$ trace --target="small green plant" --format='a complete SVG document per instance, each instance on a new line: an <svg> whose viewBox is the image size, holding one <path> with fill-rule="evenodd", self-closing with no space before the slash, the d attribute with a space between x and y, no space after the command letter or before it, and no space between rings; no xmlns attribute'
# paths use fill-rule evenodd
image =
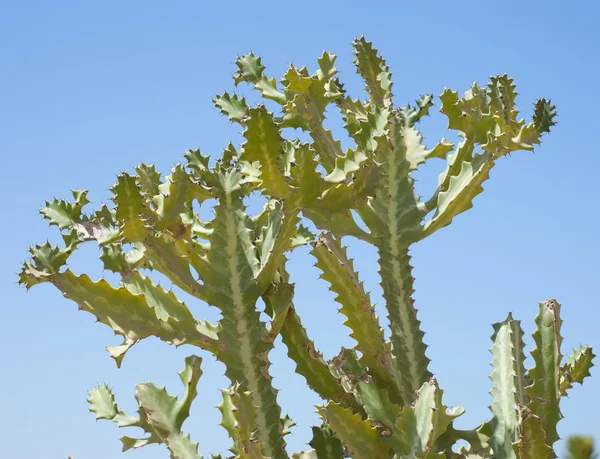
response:
<svg viewBox="0 0 600 459"><path fill-rule="evenodd" d="M462 96L446 88L441 96L441 111L461 140L457 146L443 139L429 150L416 126L433 106L433 96L425 96L401 109L393 105L391 75L386 64L370 43L361 38L353 42L356 68L365 81L366 100L351 99L338 78L334 54L323 53L315 73L291 66L280 82L266 76L261 59L251 54L238 58L235 84L249 84L279 108L272 114L262 105L249 107L243 97L225 92L213 102L231 121L241 124L245 141L238 150L230 144L213 167L198 149L187 152L185 161L164 178L151 166L141 164L133 175L122 173L113 189L113 204L86 214L86 191L75 191L72 202L53 200L42 209L43 216L60 229L65 243L58 248L48 244L34 246L19 278L26 287L48 282L124 339L121 344L107 349L119 366L130 347L151 335L178 346L187 343L212 354L223 363L232 386L222 392L222 425L232 438L231 455L240 458L457 458L553 458L562 398L588 375L594 355L588 346L576 350L563 363L560 306L555 300L541 302L536 320L532 369L524 368L523 330L512 316L493 326L491 419L472 430L458 430L453 423L465 410L445 407L438 382L430 372L423 334L412 297L413 289L409 247L451 223L455 216L469 209L498 159L518 150L532 151L554 124L555 108L547 99L537 100L530 124L518 117L514 82L505 75L492 78L485 88L475 84ZM136 426L147 432L143 438L122 437L124 450L163 442L175 459L199 458L198 447L183 430L201 373L201 357L190 356L180 376L185 389L181 400L149 383L137 385L138 416L120 411L108 386L100 386L89 393L89 403L97 418L111 420L121 427ZM309 338L293 305L294 287L286 270L286 252L306 244L340 306L356 345L327 362ZM294 423L281 413L269 371L269 354L279 334L306 383L326 401L317 410L324 424L314 427L310 451L288 454L285 439ZM374 309L342 242L348 236L373 244L378 253L381 282L392 338L386 341ZM73 273L65 266L71 253L86 241L98 243L104 268L121 275L120 286ZM146 277L149 270L159 273L192 297L220 309L223 318L215 325L197 319L181 300ZM423 200L415 193L412 175L424 162L442 160L446 165L431 196ZM353 147L345 150L323 124L326 110L339 110ZM248 216L243 199L256 191L269 200L260 214ZM203 222L192 208L214 199L217 203L212 221ZM285 127L307 132L310 142L283 138ZM257 303L263 299L269 323L261 322ZM302 217L323 232L316 236L300 223ZM455 444L462 439L469 445L456 451Z"/></svg>
<svg viewBox="0 0 600 459"><path fill-rule="evenodd" d="M596 452L593 438L590 437L574 436L568 438L567 443L567 452L566 459L594 459L598 457L598 454Z"/></svg>

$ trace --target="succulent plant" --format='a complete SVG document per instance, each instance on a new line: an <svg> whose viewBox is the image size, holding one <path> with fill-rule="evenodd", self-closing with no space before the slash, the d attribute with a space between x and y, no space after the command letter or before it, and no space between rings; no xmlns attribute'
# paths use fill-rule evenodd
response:
<svg viewBox="0 0 600 459"><path fill-rule="evenodd" d="M423 331L414 304L410 246L450 224L457 215L469 209L498 159L518 150L532 151L555 123L555 107L546 99L536 101L531 123L518 118L514 81L505 75L493 77L485 88L475 84L462 96L446 88L440 97L442 112L461 141L456 146L444 139L429 149L416 126L435 104L432 95L421 96L413 105L394 106L390 69L371 43L362 38L353 41L356 69L365 81L366 99L351 99L338 77L334 54L322 53L315 74L292 65L280 81L267 76L260 57L250 54L238 58L234 84L248 84L277 110L269 112L265 105L249 106L244 97L226 92L214 99L215 107L242 128L245 141L238 149L229 144L214 166L198 149L186 152L185 161L164 178L151 166L140 164L133 175L123 172L112 189L114 204L86 214L86 191L75 191L72 202L57 200L47 202L41 213L63 233L63 246L35 245L19 277L25 287L48 282L123 338L122 343L108 349L118 366L131 347L150 335L177 346L187 343L210 353L223 363L232 386L222 392L222 424L232 439L232 458L443 458L464 457L531 458L554 457L561 398L588 376L594 355L588 346L578 349L563 363L560 306L554 299L541 303L534 334L533 368L526 372L521 324L510 316L494 326L492 341L492 418L473 430L458 430L453 423L465 410L444 405L440 386L430 371ZM89 403L97 418L142 428L148 435L140 439L123 438L123 450L164 442L174 459L199 458L198 447L181 429L197 390L201 358L190 356L180 376L186 390L181 400L149 383L137 385L138 417L120 412L110 389L102 385L90 392ZM286 270L286 252L309 243L321 276L335 294L356 345L327 362L310 339L293 305L294 287ZM325 402L317 410L324 423L314 427L310 451L288 454L285 439L294 423L282 413L269 371L269 354L280 335L298 372ZM342 241L349 235L377 248L382 289L392 337L386 340L374 308ZM105 269L121 274L120 286L73 273L65 266L71 253L83 242L97 242ZM148 277L148 271L157 272L198 301L217 307L223 316L217 325L197 319L182 301ZM422 200L415 192L413 174L423 163L433 160L446 161L432 196ZM345 150L324 123L326 113L339 110L352 146ZM268 200L260 214L249 216L243 198L258 192ZM212 221L202 221L195 210L213 198L217 203ZM308 142L283 137L286 127L306 133ZM262 322L257 304L262 300L270 322ZM459 439L469 445L454 451Z"/></svg>

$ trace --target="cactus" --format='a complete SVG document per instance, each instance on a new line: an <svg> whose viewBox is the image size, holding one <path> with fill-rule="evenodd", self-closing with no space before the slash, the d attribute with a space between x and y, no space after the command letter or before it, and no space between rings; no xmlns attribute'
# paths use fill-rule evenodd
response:
<svg viewBox="0 0 600 459"><path fill-rule="evenodd" d="M273 114L263 105L249 106L244 97L227 92L214 98L215 107L243 129L244 142L239 149L230 144L212 167L198 149L186 152L184 165L176 165L164 179L153 166L139 165L133 175L122 172L112 190L114 204L86 214L87 191L73 191L73 201L47 201L41 215L62 232L63 245L35 245L19 276L26 289L46 281L123 338L122 344L107 349L120 367L129 348L151 335L173 345L190 344L210 353L223 363L232 386L222 391L222 424L232 439L231 453L238 458L452 458L456 457L553 458L562 397L588 376L594 355L589 347L580 347L563 363L560 306L553 300L541 303L534 334L533 369L525 370L522 327L512 316L494 326L492 341L492 418L473 430L459 430L453 424L465 409L444 406L442 389L430 370L423 333L414 303L410 247L451 223L456 216L470 208L498 159L518 150L532 151L555 123L555 107L546 99L537 100L530 124L517 117L515 85L506 75L491 78L486 88L474 84L462 97L447 88L441 95L441 111L461 140L456 146L444 139L428 150L417 127L435 103L430 94L400 109L394 105L391 74L386 63L371 43L362 38L353 41L356 69L365 82L366 100L350 98L338 77L333 54L323 53L314 74L292 65L279 82L267 76L261 58L251 54L237 58L234 84L248 84L278 108ZM182 430L201 374L199 357L188 357L180 377L186 389L181 401L150 383L137 385L138 417L120 412L108 386L100 386L89 393L89 403L97 418L142 428L148 436L138 439L123 438L124 451L151 443L165 443L173 458L199 458L198 447ZM294 286L286 269L286 252L307 244L324 281L328 283L356 345L328 361L316 349L293 306ZM269 353L280 335L299 374L324 401L316 410L324 423L314 427L309 451L287 453L285 438L294 423L281 413L269 371ZM343 243L346 235L361 239L377 248L382 290L392 336L387 342L375 311ZM97 242L105 269L121 274L120 286L73 273L66 266L69 256L81 243ZM154 270L197 300L218 308L223 316L216 326L196 318L182 301L147 276ZM445 167L431 196L424 200L415 193L413 174L427 160L445 160ZM324 123L326 110L339 110L353 146L345 150ZM248 215L243 199L255 191L268 199L259 215ZM215 199L214 218L205 223L193 209ZM308 143L282 137L285 127L306 132ZM261 321L257 303L263 300L269 323ZM303 218L321 232L317 237L300 223ZM457 441L469 444L454 451Z"/></svg>
<svg viewBox="0 0 600 459"><path fill-rule="evenodd" d="M565 457L568 459L595 459L599 456L597 455L594 443L593 438L590 437L575 436L568 438L567 445L567 449L568 451Z"/></svg>

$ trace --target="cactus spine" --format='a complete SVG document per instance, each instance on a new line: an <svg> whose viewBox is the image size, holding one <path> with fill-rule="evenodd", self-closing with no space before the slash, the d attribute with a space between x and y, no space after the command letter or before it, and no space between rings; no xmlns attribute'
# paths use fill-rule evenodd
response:
<svg viewBox="0 0 600 459"><path fill-rule="evenodd" d="M431 95L422 96L414 105L394 106L390 68L372 45L363 38L353 41L355 65L365 84L366 100L351 99L338 78L334 54L322 53L315 73L291 66L280 82L266 76L261 59L252 54L237 58L234 84L248 84L279 108L273 114L263 105L249 107L244 98L227 92L214 98L215 107L243 128L244 142L238 150L230 144L213 167L198 149L186 152L185 161L164 178L151 165L138 165L135 175L121 173L113 189L113 204L85 214L86 191L73 192L73 201L48 201L40 213L62 232L63 246L35 245L20 275L20 283L28 288L46 281L123 338L122 343L107 350L120 366L129 348L151 335L173 345L191 344L223 361L232 386L222 391L222 425L233 440L230 452L237 458L453 458L458 457L553 458L562 397L588 376L594 355L589 347L578 348L564 363L561 352L560 307L554 299L540 304L534 335L533 369L525 370L522 327L511 317L495 326L492 338L492 418L473 430L457 430L452 423L465 410L444 406L440 386L428 368L427 349L412 296L414 280L410 263L410 246L451 223L456 216L469 209L498 158L518 150L532 151L554 124L555 108L545 99L537 100L530 124L518 118L514 82L505 75L492 78L485 88L475 84L462 96L446 88L441 96L441 111L461 140L456 146L444 139L428 150L416 126L435 104ZM90 392L89 403L97 418L142 428L148 436L140 439L123 438L124 450L152 443L165 443L173 458L199 459L198 445L181 431L201 377L200 357L190 356L180 376L186 390L181 401L150 383L137 385L138 417L120 412L109 388L102 385ZM327 362L310 339L293 305L294 287L286 270L286 252L309 243L322 279L328 283L357 345ZM306 383L325 400L317 410L324 424L314 427L310 451L288 454L284 438L294 423L280 409L269 371L269 354L279 334ZM379 272L391 330L391 341L386 341L374 309L342 242L349 235L372 244L379 253ZM119 287L70 272L65 263L80 244L94 241L102 250L104 268L122 275ZM196 299L219 308L223 318L216 325L198 320L175 294L152 282L146 272L156 271ZM412 175L425 161L444 160L446 165L431 196L424 201L415 193ZM332 105L341 112L345 129L355 145L345 151L324 124L326 110ZM259 192L269 201L258 215L249 216L242 200L252 192ZM191 208L216 199L213 220L204 223ZM296 128L308 134L308 143L282 137L283 128ZM263 299L270 322L262 323L256 302ZM322 232L316 236L300 223L303 217ZM461 439L469 444L457 452L452 448Z"/></svg>

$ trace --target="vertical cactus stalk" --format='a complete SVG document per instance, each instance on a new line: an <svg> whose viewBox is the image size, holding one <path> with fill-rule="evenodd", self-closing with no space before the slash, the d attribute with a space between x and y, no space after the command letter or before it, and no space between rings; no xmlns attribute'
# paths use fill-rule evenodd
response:
<svg viewBox="0 0 600 459"><path fill-rule="evenodd" d="M525 407L529 401L525 388L528 384L525 376L523 332L519 321L515 321L510 313L508 318L503 322L494 325L493 344L490 351L493 357L492 364L493 370L490 378L492 382L491 392L493 400L490 409L493 415L491 422L493 433L489 443L499 459L505 458L516 459L517 457L513 451L513 444L518 441L518 419L520 407Z"/></svg>

